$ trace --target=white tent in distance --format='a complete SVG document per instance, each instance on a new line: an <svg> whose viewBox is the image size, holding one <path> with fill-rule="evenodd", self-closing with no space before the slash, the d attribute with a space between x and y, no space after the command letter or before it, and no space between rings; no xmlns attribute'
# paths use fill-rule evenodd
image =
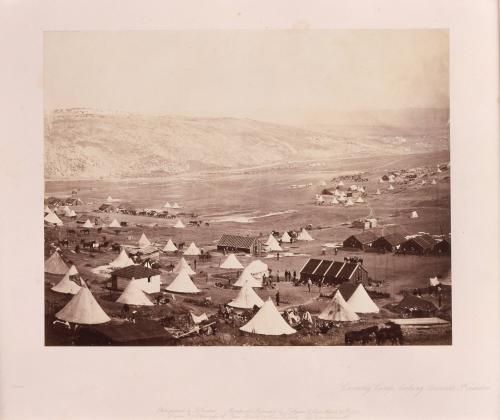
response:
<svg viewBox="0 0 500 420"><path fill-rule="evenodd" d="M151 243L147 237L146 236L143 232L138 242L138 245L141 247L145 247L151 245Z"/></svg>
<svg viewBox="0 0 500 420"><path fill-rule="evenodd" d="M197 256L201 255L201 253L200 249L196 246L194 242L191 242L191 243L184 253L184 255L189 256Z"/></svg>
<svg viewBox="0 0 500 420"><path fill-rule="evenodd" d="M304 241L312 241L313 239L306 229L304 228L302 228L302 230L297 237L297 240Z"/></svg>
<svg viewBox="0 0 500 420"><path fill-rule="evenodd" d="M236 269L236 270L245 268L243 266L234 254L231 253L220 266L220 268L229 269Z"/></svg>
<svg viewBox="0 0 500 420"><path fill-rule="evenodd" d="M169 239L166 244L164 248L163 249L164 252L173 252L177 251L177 248L171 239Z"/></svg>
<svg viewBox="0 0 500 420"><path fill-rule="evenodd" d="M178 293L183 293L190 294L199 293L200 291L192 281L187 271L183 268L172 282L166 289L168 291Z"/></svg>
<svg viewBox="0 0 500 420"><path fill-rule="evenodd" d="M265 244L269 252L270 251L282 251L282 249L275 237L271 234L270 234L266 243Z"/></svg>
<svg viewBox="0 0 500 420"><path fill-rule="evenodd" d="M175 225L172 227L177 228L185 228L185 226L181 220L179 219Z"/></svg>
<svg viewBox="0 0 500 420"><path fill-rule="evenodd" d="M48 223L57 225L58 226L62 226L63 224L62 220L54 213L53 212L49 212L44 218L44 221Z"/></svg>
<svg viewBox="0 0 500 420"><path fill-rule="evenodd" d="M289 243L291 242L291 238L287 231L285 231L282 236L281 239L282 243Z"/></svg>
<svg viewBox="0 0 500 420"><path fill-rule="evenodd" d="M296 333L296 332L284 319L279 312L271 299L269 298L250 321L239 329L245 332L264 335L288 335Z"/></svg>
<svg viewBox="0 0 500 420"><path fill-rule="evenodd" d="M111 267L115 267L120 268L129 266L134 264L133 260L129 257L126 251L122 248L119 255L108 265Z"/></svg>
<svg viewBox="0 0 500 420"><path fill-rule="evenodd" d="M417 212L418 211L412 211L410 215L410 218L418 218L419 216Z"/></svg>

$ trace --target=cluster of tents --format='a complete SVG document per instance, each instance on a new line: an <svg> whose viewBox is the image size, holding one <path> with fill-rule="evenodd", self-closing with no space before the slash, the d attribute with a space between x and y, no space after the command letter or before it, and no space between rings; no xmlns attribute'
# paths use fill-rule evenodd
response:
<svg viewBox="0 0 500 420"><path fill-rule="evenodd" d="M281 252L283 250L275 236L271 233L268 238L264 245L266 250L271 252L274 251ZM302 228L301 232L297 235L296 240L301 241L312 241L314 240L307 230L304 228ZM285 230L281 237L281 243L291 243L292 239L290 234Z"/></svg>

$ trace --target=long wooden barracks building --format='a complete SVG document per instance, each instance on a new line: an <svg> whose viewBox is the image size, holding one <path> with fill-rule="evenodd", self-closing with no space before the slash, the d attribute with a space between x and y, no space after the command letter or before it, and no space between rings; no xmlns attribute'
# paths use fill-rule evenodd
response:
<svg viewBox="0 0 500 420"><path fill-rule="evenodd" d="M338 284L347 282L368 284L368 271L359 263L344 262L319 259L309 259L300 271L300 280L306 280L311 279L313 283L332 284Z"/></svg>

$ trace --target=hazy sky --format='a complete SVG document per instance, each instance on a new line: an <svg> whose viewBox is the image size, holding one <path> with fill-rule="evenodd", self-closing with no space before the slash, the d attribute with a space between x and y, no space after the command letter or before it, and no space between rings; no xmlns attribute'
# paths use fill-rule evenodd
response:
<svg viewBox="0 0 500 420"><path fill-rule="evenodd" d="M449 104L449 89L448 32L444 30L292 30L276 31L267 31L53 32L45 32L44 66L45 106L47 110L59 108L84 107L152 114L243 117L288 123L323 123L337 110L368 110L433 107L447 108Z"/></svg>

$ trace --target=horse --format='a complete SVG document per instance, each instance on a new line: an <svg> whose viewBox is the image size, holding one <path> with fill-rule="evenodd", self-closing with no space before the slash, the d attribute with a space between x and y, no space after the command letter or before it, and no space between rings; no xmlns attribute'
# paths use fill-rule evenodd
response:
<svg viewBox="0 0 500 420"><path fill-rule="evenodd" d="M391 323L387 323L386 327L378 329L376 333L376 337L377 345L381 345L385 343L386 340L390 340L392 344L403 344L403 336L401 326L397 324Z"/></svg>
<svg viewBox="0 0 500 420"><path fill-rule="evenodd" d="M376 338L376 333L379 331L378 326L371 327L356 331L349 331L345 333L345 345L351 345L359 341L363 344L367 344L372 338Z"/></svg>

